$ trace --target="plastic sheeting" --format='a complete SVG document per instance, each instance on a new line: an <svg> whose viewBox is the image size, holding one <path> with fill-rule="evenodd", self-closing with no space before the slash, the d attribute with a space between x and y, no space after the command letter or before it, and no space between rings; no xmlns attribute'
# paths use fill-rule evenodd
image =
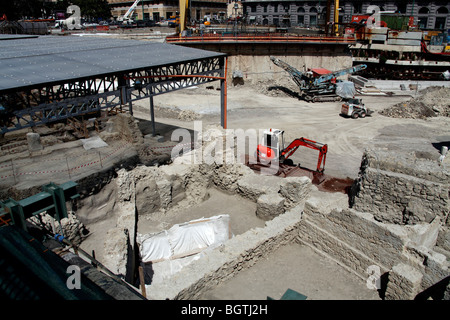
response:
<svg viewBox="0 0 450 320"><path fill-rule="evenodd" d="M347 99L352 98L355 96L356 92L355 86L353 82L349 81L342 81L336 83L336 94L341 97Z"/></svg>
<svg viewBox="0 0 450 320"><path fill-rule="evenodd" d="M150 262L157 262L170 259L174 259L198 253L207 248L214 247L223 243L229 239L229 215L222 215L204 219L205 218L190 221L186 223L174 225L171 229L162 232L144 235L138 235L138 239L141 261L145 263Z"/></svg>
<svg viewBox="0 0 450 320"><path fill-rule="evenodd" d="M99 148L106 147L109 145L98 136L94 136L86 139L80 139L82 142L84 149L87 150L95 148Z"/></svg>

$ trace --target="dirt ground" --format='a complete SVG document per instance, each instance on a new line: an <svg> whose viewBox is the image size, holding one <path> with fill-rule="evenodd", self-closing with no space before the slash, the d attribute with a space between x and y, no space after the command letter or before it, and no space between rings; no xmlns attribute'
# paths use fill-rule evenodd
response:
<svg viewBox="0 0 450 320"><path fill-rule="evenodd" d="M227 129L260 129L277 128L285 131L285 142L289 143L296 138L303 137L327 144L328 148L325 170L327 174L340 178L355 178L358 173L362 155L365 148L375 147L395 151L419 153L433 160L439 158L439 150L434 146L438 143L450 141L450 119L446 117L432 117L423 119L394 118L381 115L379 111L399 103L409 101L415 92L391 95L368 95L360 96L367 107L375 112L372 115L363 119L353 119L340 116L341 102L308 103L280 91L275 95L244 85L229 88L227 94ZM157 132L169 140L171 131L166 129L168 125L193 129L193 120L201 120L205 128L209 123L220 124L220 90L199 87L158 96L153 99L157 107L155 111ZM317 163L318 151L306 148L300 149L291 157L295 163L314 170ZM133 108L136 118L149 119L148 101L141 101ZM188 121L183 121L183 116L187 114ZM176 112L181 110L183 114ZM150 129L145 133L151 133Z"/></svg>
<svg viewBox="0 0 450 320"><path fill-rule="evenodd" d="M362 119L345 118L339 115L341 102L310 103L300 100L280 90L267 91L268 84L264 84L263 89L246 85L234 87L229 85L227 95L227 129L258 129L276 128L284 130L286 144L300 136L329 145L324 173L339 178L356 178L364 149L372 147L382 148L395 152L410 152L437 162L439 156L438 144L450 144L450 117L438 117L419 119L393 118L377 113L387 107L410 100L412 95L367 95L361 97L368 108L374 111L373 115ZM379 299L376 291L368 289L364 280L358 278L332 261L319 255L309 248L298 244L293 244L278 250L217 288L205 294L201 299L265 299L269 296L278 300L289 287L313 299ZM203 86L161 95L154 98L157 133L169 141L173 130L180 127L193 130L195 120L201 121L204 129L209 124L220 124L220 92L218 83L213 83L213 90ZM173 224L224 213L224 208L233 213L230 226L234 234L242 233L250 228L264 226L263 222L253 216L237 217L241 212L253 213L255 204L242 201L234 196L227 195L211 190L211 197L199 206L172 213L163 221L152 219L143 219L138 222L138 232L142 234L170 228ZM97 257L101 257L105 233L114 225L111 219L87 225L91 233L82 246L88 252L95 250ZM151 133L149 100L142 100L134 104L134 114L144 135ZM292 158L296 164L301 163L303 167L315 169L318 151L304 148L296 151ZM60 153L70 155L74 149L61 149ZM449 165L449 156L443 165Z"/></svg>
<svg viewBox="0 0 450 320"><path fill-rule="evenodd" d="M275 94L251 87L241 86L228 88L228 129L256 129L277 128L285 130L285 139L287 143L298 137L304 137L328 144L328 152L325 173L340 178L356 178L364 149L374 147L386 149L395 152L411 152L419 156L438 161L440 151L435 145L450 142L450 119L446 117L437 117L424 119L411 119L387 117L377 113L385 108L411 100L412 96L407 94L389 96L375 95L360 96L366 105L375 112L371 116L361 119L345 118L339 115L341 103L337 102L311 103L305 102L282 92ZM265 299L269 296L275 299L280 299L283 293L290 288L307 296L313 300L335 300L380 299L377 292L367 288L365 281L357 277L334 262L318 254L308 247L297 244L293 244L279 249L249 269L243 271L237 276L205 294L201 299ZM201 120L204 128L210 123L215 124L220 123L220 94L219 90L201 87L155 97L157 133L170 140L172 128L180 127L193 129L193 120ZM293 157L294 163L302 163L303 167L315 168L318 155L317 151L305 148L297 151ZM149 119L148 105L144 102L134 107L135 117L142 119ZM203 210L216 209L204 203ZM143 126L145 133L150 133L150 126Z"/></svg>
<svg viewBox="0 0 450 320"><path fill-rule="evenodd" d="M364 281L332 261L320 255L307 246L296 244L289 244L278 249L267 257L255 263L251 268L244 270L228 281L205 293L200 299L211 300L264 300L268 297L279 300L288 288L306 296L308 300L380 300L378 293L375 289L369 289Z"/></svg>

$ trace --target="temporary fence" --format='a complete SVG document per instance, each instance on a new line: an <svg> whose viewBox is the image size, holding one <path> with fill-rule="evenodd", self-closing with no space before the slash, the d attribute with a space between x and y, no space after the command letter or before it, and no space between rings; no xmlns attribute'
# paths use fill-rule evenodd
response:
<svg viewBox="0 0 450 320"><path fill-rule="evenodd" d="M109 166L125 158L130 149L131 142L122 142L112 147L86 150L78 153L51 158L42 155L28 158L14 160L14 159L9 160L0 164L0 184L16 184L25 180L45 179L50 175L52 181L59 180L71 180L82 175L92 168L100 170Z"/></svg>
<svg viewBox="0 0 450 320"><path fill-rule="evenodd" d="M0 162L0 185L11 185L31 180L58 181L74 180L74 178L79 178L95 170L102 170L114 164L123 160L132 154L136 154L136 151L131 151L132 143L123 141L116 145L102 148L94 148L76 153L62 156L50 157L43 155L26 158ZM183 144L174 144L163 146L149 146L148 149L154 152L171 154L173 147L179 148L194 147L194 143L185 143ZM24 147L18 145L17 153L13 147L7 150L1 150L5 154L11 154L18 153L23 151L18 147ZM50 175L52 179L47 179Z"/></svg>

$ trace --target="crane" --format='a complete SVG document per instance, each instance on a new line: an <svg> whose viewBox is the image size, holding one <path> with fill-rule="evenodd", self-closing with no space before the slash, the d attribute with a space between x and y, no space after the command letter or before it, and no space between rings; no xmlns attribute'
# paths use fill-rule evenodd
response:
<svg viewBox="0 0 450 320"><path fill-rule="evenodd" d="M189 0L179 0L179 4L180 16L179 18L180 22L179 26L180 30L179 31L181 35L186 29L187 27L188 10L189 6Z"/></svg>
<svg viewBox="0 0 450 320"><path fill-rule="evenodd" d="M122 21L125 24L132 23L133 21L130 17L134 11L136 7L141 0L136 0L133 4L127 11L124 15L124 16L118 18L118 21Z"/></svg>
<svg viewBox="0 0 450 320"><path fill-rule="evenodd" d="M274 64L282 68L287 72L288 72L292 79L297 85L299 87L302 98L308 101L315 101L340 100L340 97L336 93L336 83L335 79L340 76L354 73L367 68L367 66L363 64L333 72L330 72L319 77L313 77L312 74L300 71L283 61L272 56L270 58Z"/></svg>

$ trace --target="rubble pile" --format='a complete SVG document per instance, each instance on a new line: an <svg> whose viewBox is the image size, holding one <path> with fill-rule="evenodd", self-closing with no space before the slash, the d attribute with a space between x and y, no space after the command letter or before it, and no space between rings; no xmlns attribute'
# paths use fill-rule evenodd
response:
<svg viewBox="0 0 450 320"><path fill-rule="evenodd" d="M408 101L399 103L380 111L379 113L385 116L396 118L404 118L423 119L440 116L450 117L450 88L446 87L430 87L421 91L419 96Z"/></svg>

